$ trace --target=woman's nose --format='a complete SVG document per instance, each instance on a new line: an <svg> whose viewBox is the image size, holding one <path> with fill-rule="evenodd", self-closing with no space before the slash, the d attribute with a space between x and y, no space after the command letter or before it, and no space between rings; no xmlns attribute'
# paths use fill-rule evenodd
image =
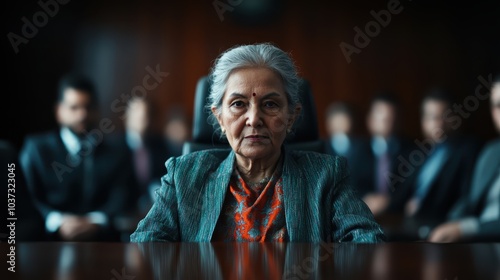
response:
<svg viewBox="0 0 500 280"><path fill-rule="evenodd" d="M257 127L262 125L263 124L262 117L262 113L258 106L250 106L250 107L247 112L247 116L246 125L248 126Z"/></svg>

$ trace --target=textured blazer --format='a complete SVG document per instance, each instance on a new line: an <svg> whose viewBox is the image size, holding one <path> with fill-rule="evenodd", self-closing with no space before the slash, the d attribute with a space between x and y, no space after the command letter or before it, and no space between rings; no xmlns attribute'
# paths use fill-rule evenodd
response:
<svg viewBox="0 0 500 280"><path fill-rule="evenodd" d="M282 175L286 224L290 242L354 242L373 243L385 240L385 236L366 205L357 197L349 184L349 177L344 158L311 152L285 151ZM167 241L172 242L210 242L223 206L235 161L234 151L213 149L197 152L169 159L166 163L167 173L162 179L162 187L157 191L155 203L149 213L139 224L137 229L131 236L131 242Z"/></svg>

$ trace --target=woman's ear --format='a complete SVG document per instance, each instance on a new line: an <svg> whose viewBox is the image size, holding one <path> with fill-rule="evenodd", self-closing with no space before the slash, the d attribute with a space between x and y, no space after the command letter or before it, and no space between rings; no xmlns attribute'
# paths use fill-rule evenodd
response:
<svg viewBox="0 0 500 280"><path fill-rule="evenodd" d="M216 107L211 107L212 114L215 116L218 122L220 127L222 128L220 129L224 131L222 120L220 116L220 112L218 111Z"/></svg>
<svg viewBox="0 0 500 280"><path fill-rule="evenodd" d="M289 131L292 127L294 123L300 114L302 109L301 104L297 104L293 112L289 116L287 127L287 128Z"/></svg>

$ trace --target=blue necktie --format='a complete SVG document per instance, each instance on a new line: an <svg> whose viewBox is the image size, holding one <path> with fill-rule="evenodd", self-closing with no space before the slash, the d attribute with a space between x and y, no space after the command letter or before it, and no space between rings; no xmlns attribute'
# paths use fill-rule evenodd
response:
<svg viewBox="0 0 500 280"><path fill-rule="evenodd" d="M448 154L445 146L441 144L437 146L433 154L431 154L421 169L421 170L417 179L415 197L420 201L426 196L432 183L437 176L441 168L444 164Z"/></svg>

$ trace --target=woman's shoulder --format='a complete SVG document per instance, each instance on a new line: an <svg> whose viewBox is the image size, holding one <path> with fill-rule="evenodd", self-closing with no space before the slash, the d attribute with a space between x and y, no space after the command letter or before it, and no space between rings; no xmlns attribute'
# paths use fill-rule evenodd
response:
<svg viewBox="0 0 500 280"><path fill-rule="evenodd" d="M298 151L294 150L289 152L290 157L295 163L297 167L302 169L309 170L313 172L317 172L329 174L334 174L341 173L347 170L347 165L345 157L310 151Z"/></svg>
<svg viewBox="0 0 500 280"><path fill-rule="evenodd" d="M196 168L203 167L217 166L223 161L227 158L231 150L229 149L208 149L190 153L185 155L174 157L169 158L166 163L167 167L171 164L175 164L177 168L186 167L196 171Z"/></svg>
<svg viewBox="0 0 500 280"><path fill-rule="evenodd" d="M288 176L306 178L305 180L311 180L309 188L321 188L335 185L340 180L346 177L349 173L347 167L345 158L328 154L308 151L290 151L288 154L288 159L286 163L286 173ZM302 174L299 176L296 174Z"/></svg>
<svg viewBox="0 0 500 280"><path fill-rule="evenodd" d="M313 162L311 163L325 164L323 163L330 164L341 164L345 162L345 158L340 156L323 153L316 152L312 151L305 151L293 150L289 152L289 153L294 160L300 163Z"/></svg>

